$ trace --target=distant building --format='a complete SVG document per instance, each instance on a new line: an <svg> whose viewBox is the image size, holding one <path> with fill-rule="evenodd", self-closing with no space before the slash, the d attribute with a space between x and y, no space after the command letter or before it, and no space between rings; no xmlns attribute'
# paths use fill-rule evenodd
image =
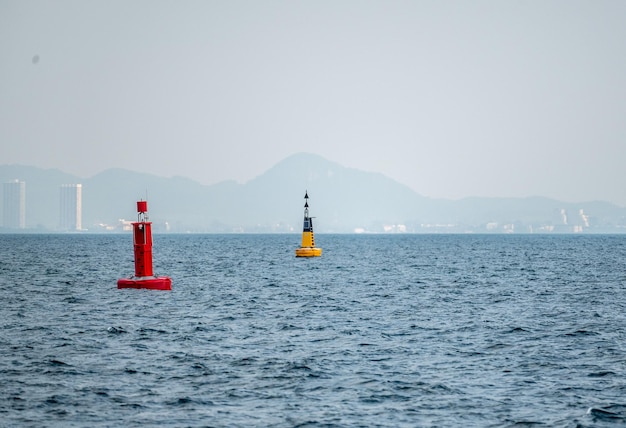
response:
<svg viewBox="0 0 626 428"><path fill-rule="evenodd" d="M17 180L3 184L3 227L10 229L25 229L26 225L25 216L25 182Z"/></svg>
<svg viewBox="0 0 626 428"><path fill-rule="evenodd" d="M60 229L64 231L78 231L82 230L82 184L66 184L61 186L60 191Z"/></svg>

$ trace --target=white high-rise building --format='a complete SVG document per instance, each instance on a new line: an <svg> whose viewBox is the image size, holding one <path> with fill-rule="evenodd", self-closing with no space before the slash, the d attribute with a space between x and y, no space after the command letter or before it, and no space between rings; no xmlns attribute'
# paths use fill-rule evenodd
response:
<svg viewBox="0 0 626 428"><path fill-rule="evenodd" d="M17 180L9 182L3 184L3 227L10 229L25 229L26 225L25 206L25 182Z"/></svg>
<svg viewBox="0 0 626 428"><path fill-rule="evenodd" d="M60 191L60 229L66 231L78 231L82 230L82 184L66 184L61 186Z"/></svg>

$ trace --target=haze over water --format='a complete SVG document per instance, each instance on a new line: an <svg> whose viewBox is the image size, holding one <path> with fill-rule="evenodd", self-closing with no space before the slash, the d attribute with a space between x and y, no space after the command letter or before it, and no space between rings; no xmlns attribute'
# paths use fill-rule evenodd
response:
<svg viewBox="0 0 626 428"><path fill-rule="evenodd" d="M350 168L384 174L427 197L449 199L472 197L546 197L571 202L603 200L625 207L626 111L626 5L620 0L551 0L538 2L361 0L325 1L137 1L131 2L58 0L54 2L1 1L0 6L0 96L2 163L57 169L84 178L116 167L161 176L182 176L208 186L229 179L245 184L293 153L312 152Z"/></svg>
<svg viewBox="0 0 626 428"><path fill-rule="evenodd" d="M295 259L294 250L299 244L299 235L154 235L155 273L173 277L173 291L117 290L116 279L133 274L131 236L124 235L0 235L0 418L6 426L508 426L536 425L574 427L623 425L626 421L626 310L625 284L626 237L619 235L572 236L446 235L316 235L316 244L324 249L321 259Z"/></svg>

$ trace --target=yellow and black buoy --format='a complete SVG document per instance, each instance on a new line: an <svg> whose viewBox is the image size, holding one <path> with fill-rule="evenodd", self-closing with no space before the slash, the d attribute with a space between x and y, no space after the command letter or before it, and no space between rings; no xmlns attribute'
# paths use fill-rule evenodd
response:
<svg viewBox="0 0 626 428"><path fill-rule="evenodd" d="M304 219L301 248L295 249L296 257L317 257L321 256L322 250L321 248L316 248L315 245L312 217L309 217L308 206L308 192L305 192Z"/></svg>

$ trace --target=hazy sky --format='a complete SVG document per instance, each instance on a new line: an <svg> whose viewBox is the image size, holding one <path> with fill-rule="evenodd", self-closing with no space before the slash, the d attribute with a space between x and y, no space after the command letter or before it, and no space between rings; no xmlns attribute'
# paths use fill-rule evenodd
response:
<svg viewBox="0 0 626 428"><path fill-rule="evenodd" d="M86 178L113 166L165 176L181 175L209 185L229 178L245 183L295 152L312 152L348 167L383 173L426 196L448 198L471 196L546 196L568 201L606 200L626 206L626 0L499 1L392 1L258 1L56 1L0 0L0 164L20 164L60 169Z"/></svg>

